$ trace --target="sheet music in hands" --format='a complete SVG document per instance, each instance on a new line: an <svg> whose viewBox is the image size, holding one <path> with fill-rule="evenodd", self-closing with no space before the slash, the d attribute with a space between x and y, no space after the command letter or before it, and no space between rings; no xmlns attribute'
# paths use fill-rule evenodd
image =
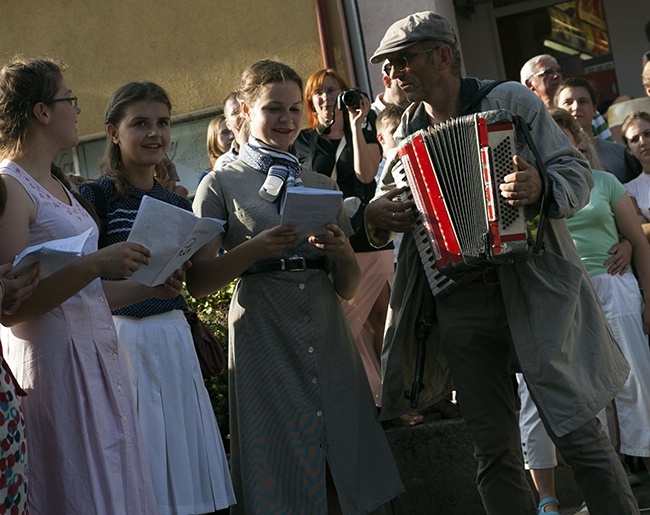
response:
<svg viewBox="0 0 650 515"><path fill-rule="evenodd" d="M161 284L187 261L201 247L223 231L224 221L212 218L199 218L189 211L172 205L149 196L145 196L142 201L127 241L143 245L152 253L148 265L143 265L129 278L148 286L156 286Z"/></svg>
<svg viewBox="0 0 650 515"><path fill-rule="evenodd" d="M48 241L46 242L28 247L15 257L13 264L13 268L7 273L7 278L12 279L19 276L37 262L41 262L41 268L40 277L44 278L58 271L71 263L81 257L83 248L92 232L91 228L76 236Z"/></svg>
<svg viewBox="0 0 650 515"><path fill-rule="evenodd" d="M336 222L336 218L342 202L342 192L337 190L331 190L302 187L287 188L283 198L280 211L281 217L281 223L294 226L299 234L304 237L323 234L327 232L326 224Z"/></svg>

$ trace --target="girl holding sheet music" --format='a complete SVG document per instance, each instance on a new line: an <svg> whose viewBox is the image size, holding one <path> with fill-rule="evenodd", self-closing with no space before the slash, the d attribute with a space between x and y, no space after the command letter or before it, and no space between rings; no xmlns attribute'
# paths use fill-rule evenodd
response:
<svg viewBox="0 0 650 515"><path fill-rule="evenodd" d="M256 63L244 71L238 92L242 113L250 124L251 138L240 150L239 158L201 181L193 204L196 214L226 220L225 232L196 253L187 275L188 290L195 296L207 295L241 275L231 302L229 320L229 379L232 475L238 501L234 513L365 513L389 501L402 490L397 470L378 419L364 370L337 296L352 298L359 284L359 269L347 235L352 228L341 203L336 224L328 223L326 233L299 238L292 226L280 225L279 205L285 188L301 186L332 190L337 184L325 175L301 170L293 148L302 120L302 81L293 69L281 63L267 60ZM268 187L275 177L283 181L278 191ZM217 256L220 245L228 252Z"/></svg>
<svg viewBox="0 0 650 515"><path fill-rule="evenodd" d="M7 263L28 246L78 235L92 228L80 259L38 282L31 297L24 299L11 314L3 313L2 347L4 355L19 383L28 394L22 402L29 446L29 508L32 513L118 513L135 515L157 513L149 466L144 453L144 444L136 419L135 401L129 390L125 359L115 331L108 306L156 295L163 297L177 295L182 286L180 278L172 278L166 285L153 289L126 281L118 288L103 289L99 276L128 277L141 265L148 263L149 251L142 246L127 242L97 252L97 225L80 198L70 191L64 175L51 164L56 154L77 144L76 122L80 109L57 64L50 60L16 59L0 71L0 153L6 158L0 165L0 178L7 190L6 209L0 220L0 263Z"/></svg>
<svg viewBox="0 0 650 515"><path fill-rule="evenodd" d="M131 387L138 402L138 415L153 476L153 482L160 514L194 514L212 512L226 507L234 502L226 458L214 413L203 381L190 330L183 312L187 305L181 294L167 299L150 298L113 311L113 317L120 342L126 350ZM131 82L120 87L109 100L105 115L107 146L100 166L101 178L95 183L80 186L80 191L96 208L102 223L101 243L109 248L127 239L143 197L147 196L190 211L187 200L162 187L159 181L165 181L163 162L171 140L170 121L171 103L165 91L152 82ZM161 220L161 232L166 221Z"/></svg>

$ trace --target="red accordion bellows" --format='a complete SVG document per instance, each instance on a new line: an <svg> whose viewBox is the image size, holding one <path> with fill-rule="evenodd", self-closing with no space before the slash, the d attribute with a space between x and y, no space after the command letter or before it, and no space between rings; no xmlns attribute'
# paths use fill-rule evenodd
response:
<svg viewBox="0 0 650 515"><path fill-rule="evenodd" d="M499 193L499 186L507 174L516 171L513 159L521 140L516 133L518 127L509 111L497 110L454 118L435 126L416 132L401 143L398 149L401 164L392 169L398 185L408 185L410 189L401 200L414 200L419 214L418 229L414 235L434 295L438 294L459 278L475 267L488 267L530 257L533 241L523 208L510 206Z"/></svg>

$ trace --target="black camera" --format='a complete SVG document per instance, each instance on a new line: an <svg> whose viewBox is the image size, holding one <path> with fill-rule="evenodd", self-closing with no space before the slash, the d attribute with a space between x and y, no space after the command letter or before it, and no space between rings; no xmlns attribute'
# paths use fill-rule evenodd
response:
<svg viewBox="0 0 650 515"><path fill-rule="evenodd" d="M337 99L337 108L340 110L345 110L347 107L355 109L359 108L362 96L368 97L368 95L357 88L353 88L340 93Z"/></svg>

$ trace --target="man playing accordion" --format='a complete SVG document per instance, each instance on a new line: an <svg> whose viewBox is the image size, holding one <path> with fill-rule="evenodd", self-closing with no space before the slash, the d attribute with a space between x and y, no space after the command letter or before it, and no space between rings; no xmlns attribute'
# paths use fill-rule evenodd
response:
<svg viewBox="0 0 650 515"><path fill-rule="evenodd" d="M432 305L433 327L427 339L421 407L435 402L450 392L453 384L474 443L478 466L477 483L487 514L537 514L536 504L523 468L511 373L522 370L541 416L564 460L571 465L591 513L638 514L638 508L619 460L595 416L615 396L627 378L629 367L612 335L564 221L588 203L593 181L589 166L561 132L538 97L518 82L500 83L476 103L488 82L461 76L461 60L454 31L447 20L434 12L420 12L398 21L390 26L370 62L390 61L390 79L396 79L411 103L395 135L397 143L415 132L467 113L504 109L522 118L537 149L537 160L528 147L513 157L515 165L496 190L510 205L537 210L546 194L548 220L543 237L543 248L526 260L473 270L454 290L433 298L411 229L417 216L414 202L400 202L402 189L396 188L391 166L386 166L380 187L381 193L366 209L366 226L370 241L380 248L399 232L405 233L400 249L385 334L383 361L384 388L382 418L391 418L412 410L404 391L410 389L417 346L415 332L422 305Z"/></svg>

